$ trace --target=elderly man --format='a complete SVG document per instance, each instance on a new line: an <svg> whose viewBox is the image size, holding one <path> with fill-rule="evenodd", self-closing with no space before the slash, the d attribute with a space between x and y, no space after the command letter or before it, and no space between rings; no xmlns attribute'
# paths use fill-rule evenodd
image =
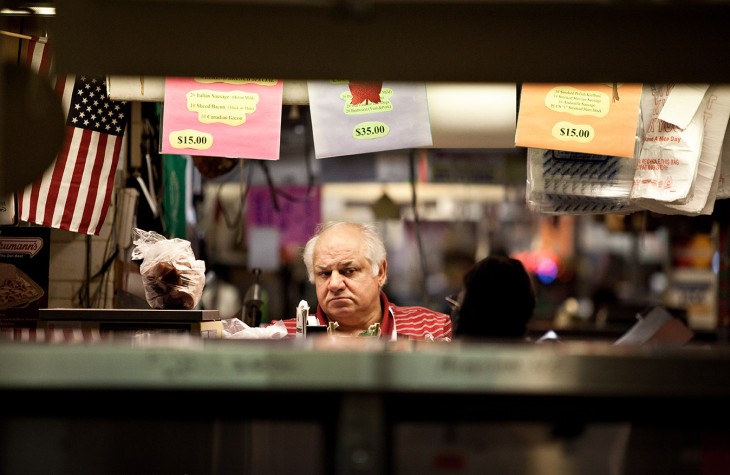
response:
<svg viewBox="0 0 730 475"><path fill-rule="evenodd" d="M450 315L418 306L399 306L391 303L382 289L386 282L388 265L385 247L382 240L372 225L337 221L320 224L315 234L306 244L303 255L310 282L315 285L318 303L315 315L320 325L327 325L331 322L337 322L336 334L356 336L368 332L374 324L380 324L381 337L394 340L398 337L417 339L450 339L453 333ZM284 320L290 335L296 333L296 318Z"/></svg>

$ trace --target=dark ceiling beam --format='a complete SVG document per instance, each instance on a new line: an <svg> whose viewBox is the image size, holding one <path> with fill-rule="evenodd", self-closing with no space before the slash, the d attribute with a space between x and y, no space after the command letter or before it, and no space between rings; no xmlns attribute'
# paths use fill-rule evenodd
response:
<svg viewBox="0 0 730 475"><path fill-rule="evenodd" d="M419 81L544 82L730 82L730 27L730 3L677 1L509 2L485 1L354 1L338 2L207 0L168 1L154 0L71 0L59 3L53 25L58 71L126 75L267 77L285 79L369 79Z"/></svg>

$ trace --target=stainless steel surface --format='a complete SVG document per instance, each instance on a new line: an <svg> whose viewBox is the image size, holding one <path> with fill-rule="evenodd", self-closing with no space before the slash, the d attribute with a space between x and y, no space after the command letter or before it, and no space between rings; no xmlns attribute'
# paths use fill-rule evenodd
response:
<svg viewBox="0 0 730 475"><path fill-rule="evenodd" d="M0 390L9 411L0 421L0 469L5 473L66 473L135 473L143 466L156 473L277 473L328 474L437 473L402 469L425 464L445 450L469 450L481 464L464 473L500 472L500 460L522 467L513 473L536 474L592 474L703 473L697 458L688 458L686 454L730 449L730 432L720 415L726 411L730 396L730 354L726 348L628 348L599 343L489 345L400 341L395 344L369 339L323 337L283 341L220 341L174 336L93 343L58 344L0 343ZM619 441L618 461L626 461L627 471L613 471L613 447ZM474 444L477 439L497 451L490 459ZM533 466L519 463L549 452L554 454ZM456 447L454 437L466 438Z"/></svg>
<svg viewBox="0 0 730 475"><path fill-rule="evenodd" d="M730 397L730 352L724 348L673 348L617 347L602 342L541 345L432 343L407 341L394 344L377 341L354 342L352 338L320 338L281 341L199 341L194 338L162 335L145 341L125 340L84 344L41 344L6 342L0 344L0 389L122 389L126 388L174 390L194 389L243 391L247 390L302 391L377 391L387 393L412 392L446 394L490 394L515 393L572 396L579 395L674 397Z"/></svg>

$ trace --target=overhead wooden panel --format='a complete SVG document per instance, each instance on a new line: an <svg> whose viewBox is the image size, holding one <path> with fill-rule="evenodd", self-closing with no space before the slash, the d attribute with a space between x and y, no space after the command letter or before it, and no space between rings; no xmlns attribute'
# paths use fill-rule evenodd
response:
<svg viewBox="0 0 730 475"><path fill-rule="evenodd" d="M334 78L421 81L518 82L725 82L730 80L730 62L725 60L730 39L730 6L727 2L585 1L471 1L423 0L317 1L187 0L76 0L59 3L52 30L57 42L57 65L60 71L99 74L181 76L204 75L271 77L286 79L330 79Z"/></svg>

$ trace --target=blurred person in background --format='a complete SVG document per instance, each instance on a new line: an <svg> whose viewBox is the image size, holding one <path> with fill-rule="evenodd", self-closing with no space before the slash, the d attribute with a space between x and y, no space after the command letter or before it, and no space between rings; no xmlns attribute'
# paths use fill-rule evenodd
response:
<svg viewBox="0 0 730 475"><path fill-rule="evenodd" d="M501 254L492 254L474 264L463 276L462 288L458 296L450 299L453 306L452 319L454 326L454 337L474 339L515 340L527 340L528 323L533 316L536 304L536 295L534 283L521 261Z"/></svg>

